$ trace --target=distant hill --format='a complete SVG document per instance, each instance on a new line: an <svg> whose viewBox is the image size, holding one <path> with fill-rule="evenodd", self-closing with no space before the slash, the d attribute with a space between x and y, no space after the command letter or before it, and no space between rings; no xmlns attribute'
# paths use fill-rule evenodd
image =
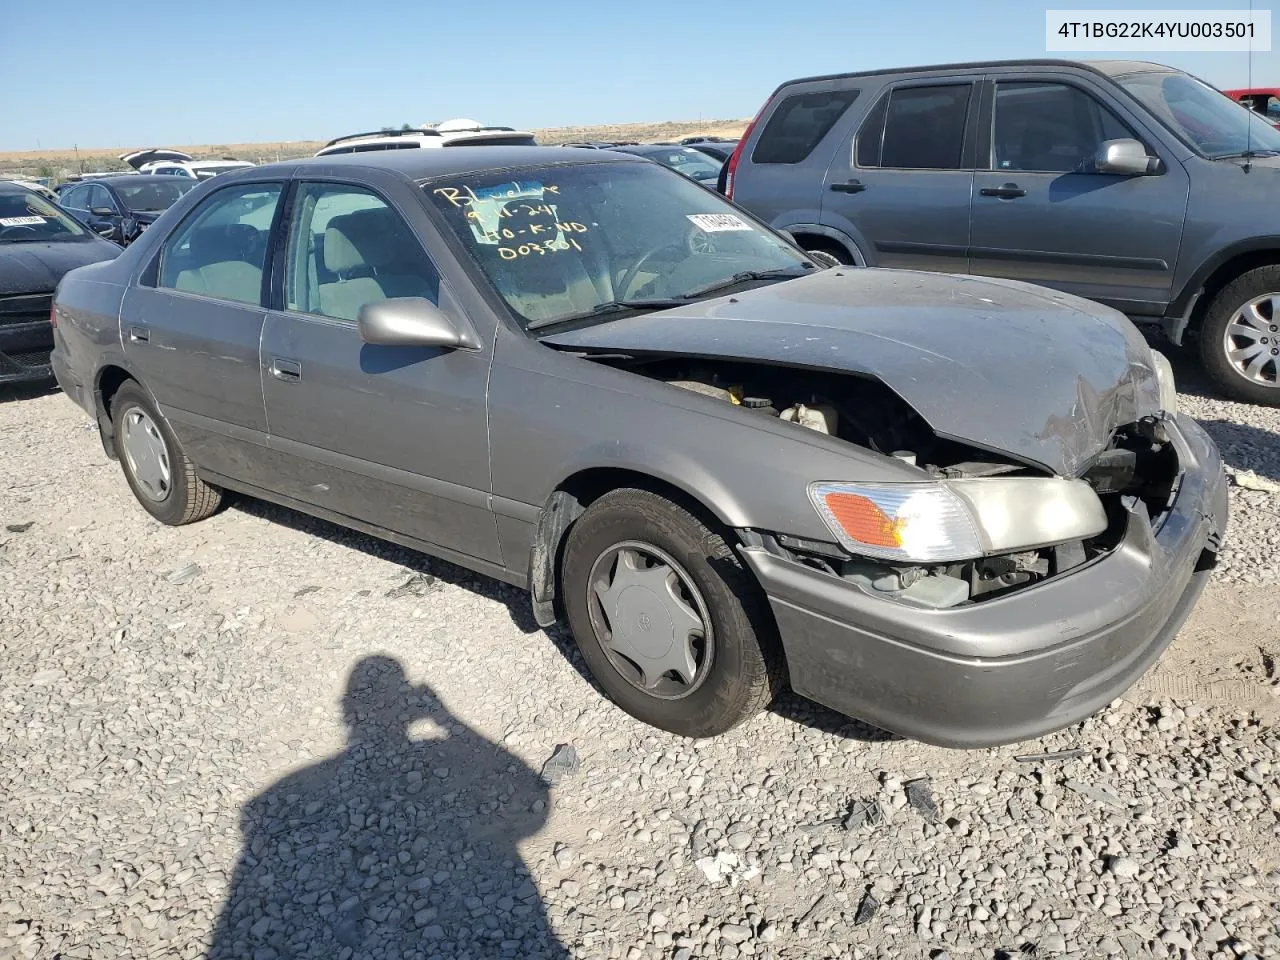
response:
<svg viewBox="0 0 1280 960"><path fill-rule="evenodd" d="M747 126L748 120L700 120L696 121L671 121L548 128L533 131L540 143L548 145L585 140L634 140L638 141L673 140L696 135L740 136ZM110 148L95 148L28 151L0 151L0 177L7 175L46 176L59 179L81 171L128 170L127 166L118 160L119 156L139 147L135 145ZM143 146L165 146L180 150L202 159L229 157L261 163L311 156L326 141L282 141L277 142L187 145L149 144Z"/></svg>

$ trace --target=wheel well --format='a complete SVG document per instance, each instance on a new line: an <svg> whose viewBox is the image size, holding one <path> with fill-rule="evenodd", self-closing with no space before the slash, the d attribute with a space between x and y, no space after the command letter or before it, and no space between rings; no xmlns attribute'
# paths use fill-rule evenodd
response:
<svg viewBox="0 0 1280 960"><path fill-rule="evenodd" d="M851 251L841 242L825 235L801 232L793 232L796 242L807 251L820 251L828 253L836 257L843 263L849 264L857 261Z"/></svg>
<svg viewBox="0 0 1280 960"><path fill-rule="evenodd" d="M589 468L572 475L561 482L549 497L539 520L530 557L529 584L535 619L542 627L550 627L559 617L559 574L565 541L573 524L595 500L615 489L630 487L647 490L680 504L710 526L724 528L724 523L700 499L674 484L641 472L623 468Z"/></svg>
<svg viewBox="0 0 1280 960"><path fill-rule="evenodd" d="M1245 273L1258 267L1280 265L1280 249L1263 249L1243 253L1227 261L1215 269L1204 282L1201 287L1202 293L1196 302L1186 328L1188 330L1198 330L1210 306L1220 291L1233 281Z"/></svg>
<svg viewBox="0 0 1280 960"><path fill-rule="evenodd" d="M110 365L99 371L95 392L97 418L101 440L108 456L114 459L115 455L113 439L114 435L114 427L111 417L111 403L114 396L123 384L134 378L121 367Z"/></svg>

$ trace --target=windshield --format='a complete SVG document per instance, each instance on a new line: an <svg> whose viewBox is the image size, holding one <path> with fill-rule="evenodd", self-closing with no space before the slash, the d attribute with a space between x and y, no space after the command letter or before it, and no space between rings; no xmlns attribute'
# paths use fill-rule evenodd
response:
<svg viewBox="0 0 1280 960"><path fill-rule="evenodd" d="M718 196L653 164L609 162L530 168L478 174L427 183L423 188L513 312L530 328L548 326L615 309L644 309L646 300L663 306L725 292L730 286L798 276L814 266L779 236L755 224Z"/></svg>
<svg viewBox="0 0 1280 960"><path fill-rule="evenodd" d="M180 179L175 177L171 180L139 183L126 183L122 182L114 184L115 190L130 211L149 212L165 210L196 185L194 181Z"/></svg>
<svg viewBox="0 0 1280 960"><path fill-rule="evenodd" d="M0 192L0 244L26 242L43 242L75 239L87 236L86 230L43 197L33 192L23 191L19 193Z"/></svg>
<svg viewBox="0 0 1280 960"><path fill-rule="evenodd" d="M1134 75L1118 80L1123 86L1176 132L1180 134L1207 157L1214 159L1238 155L1250 150L1257 152L1280 152L1280 132L1268 122L1213 88L1194 78L1182 73L1153 72Z"/></svg>
<svg viewBox="0 0 1280 960"><path fill-rule="evenodd" d="M660 163L694 179L714 179L719 175L720 164L701 152L692 148L673 148L668 150L656 151L649 151L639 154Z"/></svg>

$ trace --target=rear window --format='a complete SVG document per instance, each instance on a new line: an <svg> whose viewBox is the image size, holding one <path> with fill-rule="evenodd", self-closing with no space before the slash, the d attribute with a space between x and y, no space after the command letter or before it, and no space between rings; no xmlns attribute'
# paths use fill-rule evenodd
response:
<svg viewBox="0 0 1280 960"><path fill-rule="evenodd" d="M860 93L856 88L823 92L798 94L785 98L770 116L754 148L751 159L755 163L795 164L803 161L826 135Z"/></svg>

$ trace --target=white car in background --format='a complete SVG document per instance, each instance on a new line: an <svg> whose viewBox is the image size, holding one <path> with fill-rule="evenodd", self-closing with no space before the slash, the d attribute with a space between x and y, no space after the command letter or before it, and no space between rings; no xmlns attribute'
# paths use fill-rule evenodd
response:
<svg viewBox="0 0 1280 960"><path fill-rule="evenodd" d="M254 166L252 162L229 159L213 160L197 160L180 151L164 149L151 148L122 155L120 159L127 163L139 172L148 174L178 176L198 180L205 180L220 174Z"/></svg>
<svg viewBox="0 0 1280 960"><path fill-rule="evenodd" d="M314 156L323 156L385 150L485 145L494 146L532 146L537 144L532 133L503 126L485 126L474 120L458 118L432 125L400 130L386 130L348 135L329 141Z"/></svg>

